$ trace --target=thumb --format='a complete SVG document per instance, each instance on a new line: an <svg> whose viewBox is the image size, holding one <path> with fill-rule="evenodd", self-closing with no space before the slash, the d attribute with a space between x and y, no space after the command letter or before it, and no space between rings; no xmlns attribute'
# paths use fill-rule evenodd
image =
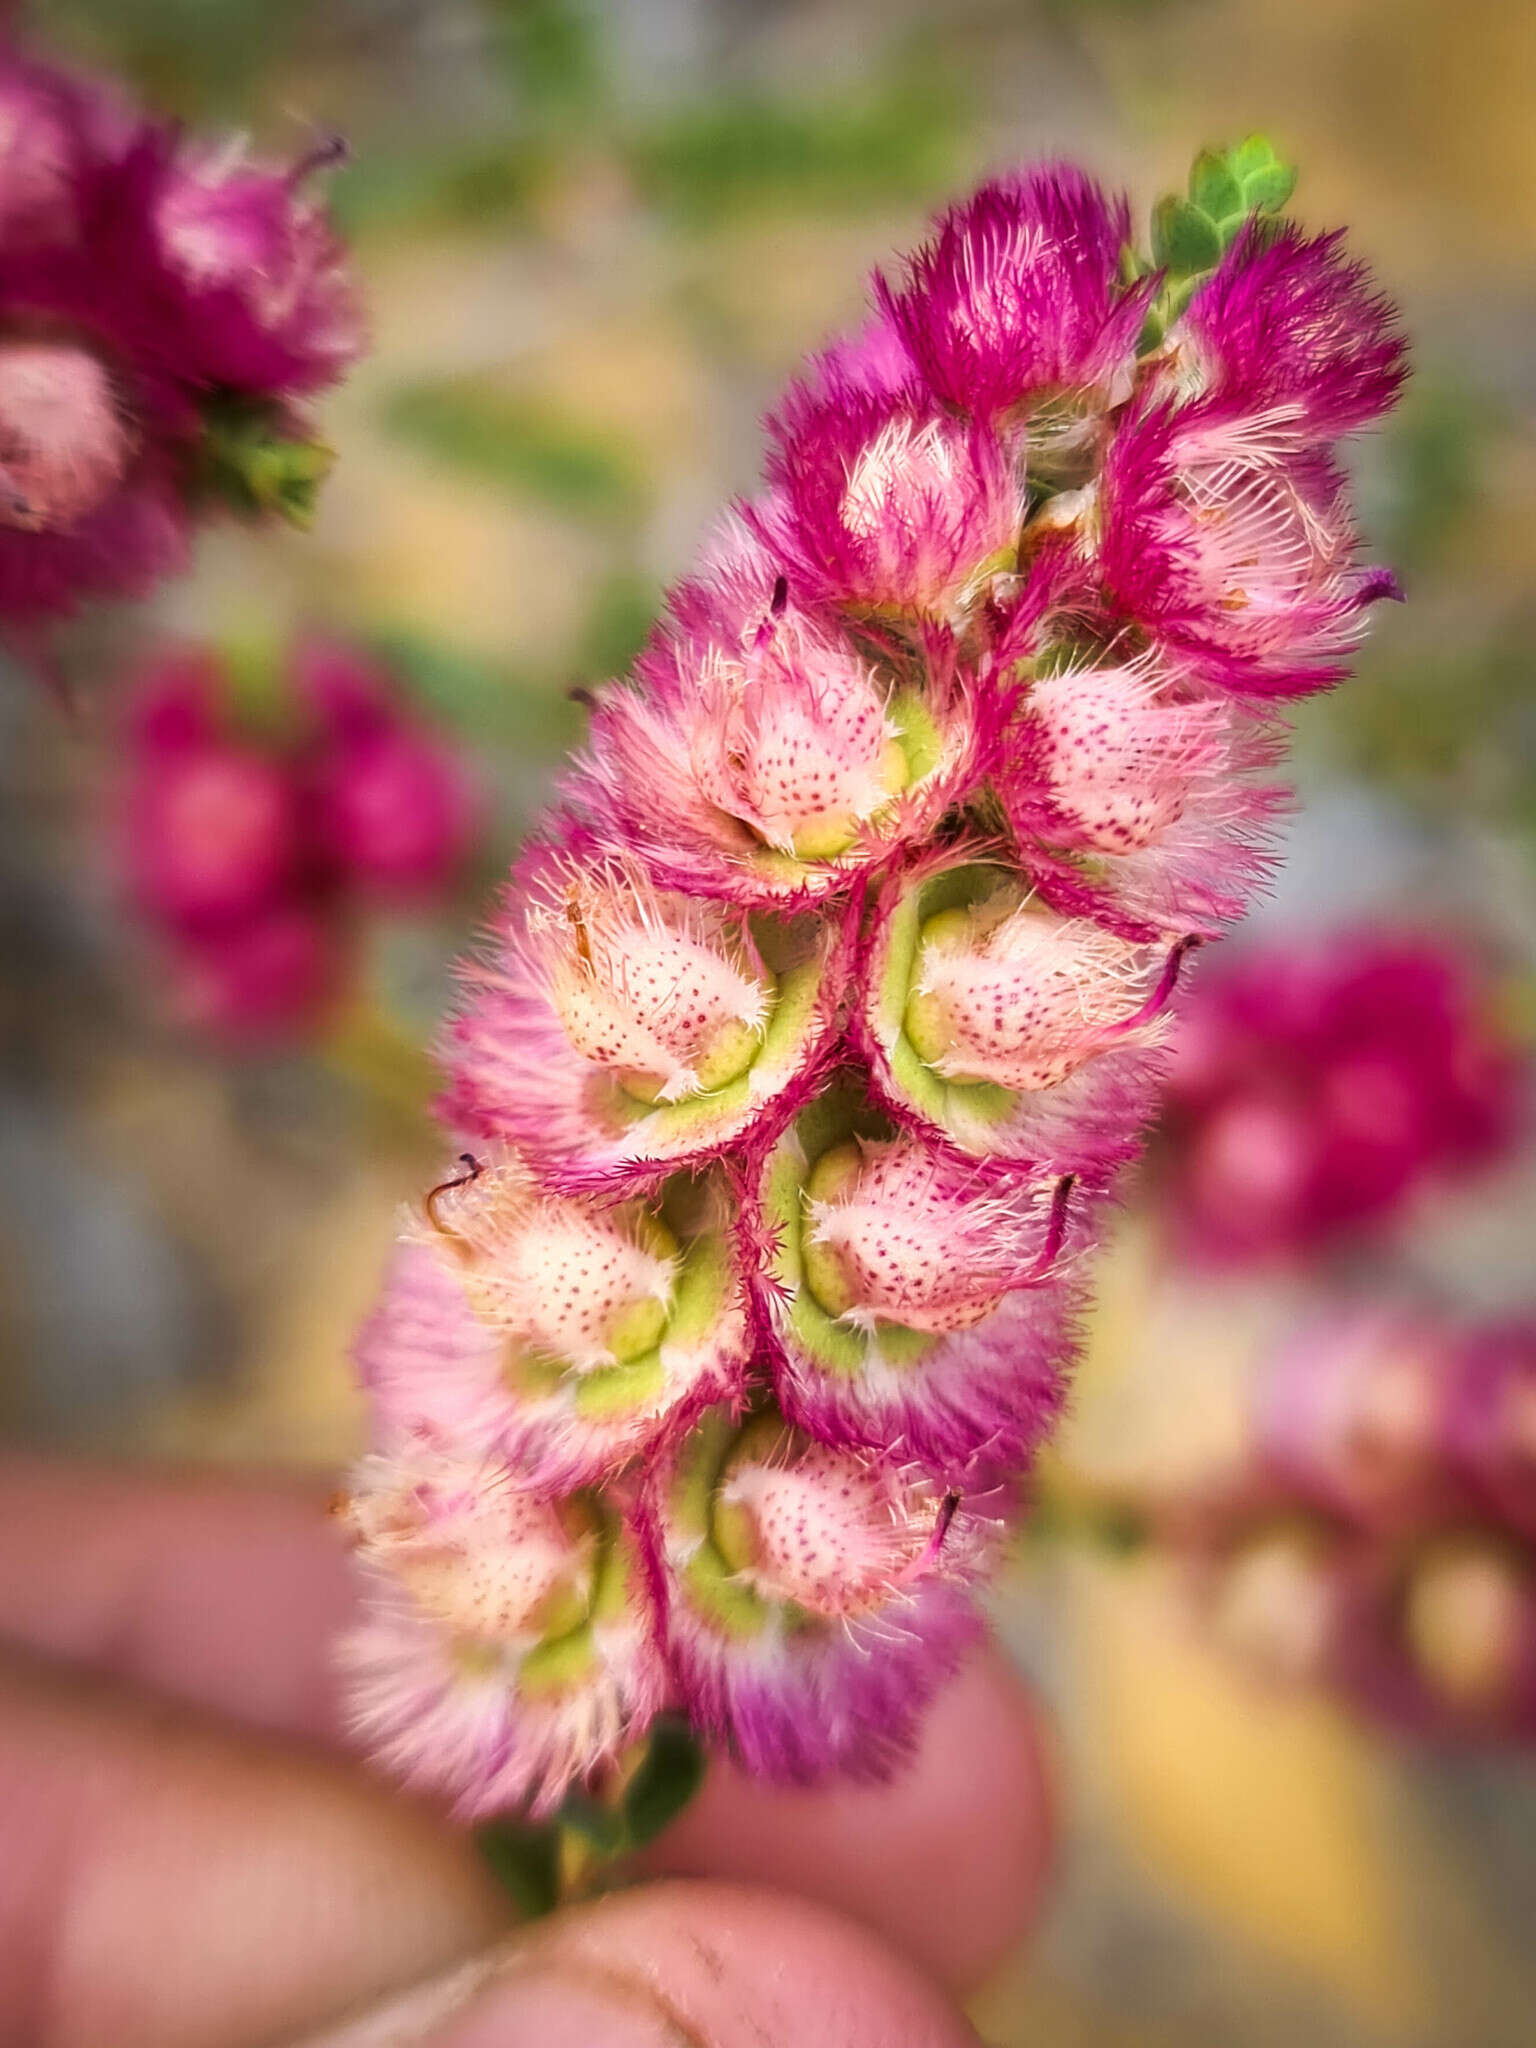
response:
<svg viewBox="0 0 1536 2048"><path fill-rule="evenodd" d="M763 2048L893 2048L978 2048L975 2033L934 1984L872 1934L847 1920L785 1894L727 1885L675 1881L625 1893L564 1913L440 1981L336 2030L309 2039L302 2048Z"/></svg>

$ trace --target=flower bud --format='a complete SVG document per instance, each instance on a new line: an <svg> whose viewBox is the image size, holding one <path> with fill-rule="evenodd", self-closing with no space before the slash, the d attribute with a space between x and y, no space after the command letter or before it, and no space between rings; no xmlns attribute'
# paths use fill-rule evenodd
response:
<svg viewBox="0 0 1536 2048"><path fill-rule="evenodd" d="M838 935L831 921L775 919L652 887L635 864L591 861L543 850L527 863L507 903L492 959L469 972L467 996L443 1053L452 1082L447 1111L464 1130L517 1143L561 1187L638 1184L682 1163L714 1156L777 1113L786 1096L803 1091L827 1041L827 965Z"/></svg>
<svg viewBox="0 0 1536 2048"><path fill-rule="evenodd" d="M993 574L1015 570L1022 511L1020 487L1004 449L986 429L962 424L929 402L863 390L821 390L795 386L769 427L774 440L767 470L775 495L749 515L765 544L792 565L794 588L857 609L959 623Z"/></svg>
<svg viewBox="0 0 1536 2048"><path fill-rule="evenodd" d="M345 256L323 206L299 190L299 174L261 168L225 150L182 152L168 169L153 215L161 257L186 294L187 342L209 380L227 388L307 394L334 381L357 356L362 346L361 319Z"/></svg>
<svg viewBox="0 0 1536 2048"><path fill-rule="evenodd" d="M975 775L975 738L971 700L944 665L926 690L910 690L892 667L869 662L848 640L775 595L760 593L754 604L728 581L710 596L692 593L679 632L652 647L638 667L644 693L620 689L607 692L594 713L592 753L569 789L599 845L625 839L659 885L753 905L822 898L905 840L926 830Z"/></svg>
<svg viewBox="0 0 1536 2048"><path fill-rule="evenodd" d="M1266 828L1284 793L1256 782L1254 771L1273 761L1273 737L1231 705L1197 694L1188 669L1147 654L1119 664L1107 660L1041 675L1031 684L1009 747L1000 793L1027 860L1060 908L1074 902L1145 937L1194 931L1213 936L1244 908L1267 869Z"/></svg>
<svg viewBox="0 0 1536 2048"><path fill-rule="evenodd" d="M87 347L66 342L14 339L0 343L0 524L29 533L54 533L74 528L104 505L122 481L134 454L134 439L106 364Z"/></svg>
<svg viewBox="0 0 1536 2048"><path fill-rule="evenodd" d="M751 1770L772 1778L809 1784L838 1769L863 1777L883 1777L908 1749L919 1711L970 1638L976 1624L964 1591L988 1538L980 1515L878 1453L817 1443L768 1409L742 1423L715 1407L650 1481L642 1514L656 1582L664 1596L669 1649L691 1717Z"/></svg>
<svg viewBox="0 0 1536 2048"><path fill-rule="evenodd" d="M541 1818L557 1808L568 1789L611 1768L664 1702L667 1688L643 1583L627 1535L614 1512L589 1493L547 1499L529 1492L496 1460L470 1462L416 1449L363 1461L345 1513L374 1582L364 1621L343 1644L353 1726L382 1764L409 1784L448 1795L462 1820L513 1808Z"/></svg>
<svg viewBox="0 0 1536 2048"><path fill-rule="evenodd" d="M1178 385L1198 396L1214 394L1254 415L1282 406L1301 416L1310 434L1330 437L1364 426L1395 403L1406 374L1406 352L1393 309L1373 288L1365 267L1342 258L1340 233L1307 236L1291 222L1267 223L1247 229L1196 293L1171 335L1172 371Z"/></svg>
<svg viewBox="0 0 1536 2048"><path fill-rule="evenodd" d="M981 1170L889 1128L846 1091L833 1090L811 1105L777 1144L763 1168L757 1209L746 1226L771 1247L760 1295L779 1399L788 1417L827 1440L887 1448L956 1484L1023 1465L1057 1411L1075 1296L1060 1267L1069 1221L1070 1185Z"/></svg>
<svg viewBox="0 0 1536 2048"><path fill-rule="evenodd" d="M1031 1160L1057 1171L1103 1167L1123 1155L1126 1136L1151 1104L1145 1051L1163 1037L1165 1009L1187 941L1166 952L1123 939L1088 919L1057 916L1032 898L1020 877L989 861L957 863L939 856L888 884L880 900L867 962L861 1036L880 1094L895 1116L936 1132L969 1153Z"/></svg>
<svg viewBox="0 0 1536 2048"><path fill-rule="evenodd" d="M721 1191L709 1184L673 1184L660 1204L606 1207L542 1194L520 1162L510 1158L469 1171L432 1192L413 1244L399 1257L358 1347L358 1364L391 1440L423 1434L499 1454L523 1480L546 1489L586 1484L641 1450L694 1405L733 1391L745 1366L748 1344L744 1305L723 1218Z"/></svg>
<svg viewBox="0 0 1536 2048"><path fill-rule="evenodd" d="M1149 294L1145 284L1126 292L1119 283L1120 257L1131 233L1129 205L1123 198L1114 202L1072 166L1059 163L994 181L942 217L935 238L909 261L907 282L898 290L879 279L880 302L931 387L947 405L982 419L1038 407L1069 392L1121 401L1129 392L1136 342Z"/></svg>

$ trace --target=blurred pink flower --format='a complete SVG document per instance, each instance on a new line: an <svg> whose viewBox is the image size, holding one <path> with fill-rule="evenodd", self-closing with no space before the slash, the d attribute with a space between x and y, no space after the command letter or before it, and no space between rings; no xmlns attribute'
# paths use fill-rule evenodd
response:
<svg viewBox="0 0 1536 2048"><path fill-rule="evenodd" d="M350 649L309 644L294 653L262 720L241 722L220 658L212 649L173 649L156 660L129 699L125 723L126 753L118 804L117 858L126 895L168 960L176 1006L193 1025L223 1039L252 1041L304 1035L316 1028L345 988L353 922L362 912L429 903L451 885L472 846L478 810L472 778L452 749L405 706L387 668Z"/></svg>
<svg viewBox="0 0 1536 2048"><path fill-rule="evenodd" d="M1507 1152L1520 1126L1526 1069L1522 1052L1495 1021L1492 973L1462 944L1442 935L1379 928L1255 948L1199 982L1179 1030L1156 1166L1157 1202L1183 1252L1196 1259L1236 1262L1317 1249L1359 1226L1387 1223L1427 1183L1472 1172Z"/></svg>

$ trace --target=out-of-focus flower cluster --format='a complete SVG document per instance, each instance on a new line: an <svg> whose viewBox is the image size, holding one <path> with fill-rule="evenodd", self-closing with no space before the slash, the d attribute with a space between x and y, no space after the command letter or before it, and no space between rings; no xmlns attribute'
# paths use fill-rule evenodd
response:
<svg viewBox="0 0 1536 2048"><path fill-rule="evenodd" d="M1250 947L1204 976L1179 1021L1151 1183L1154 1206L1180 1252L1196 1261L1235 1264L1325 1249L1349 1233L1398 1218L1421 1189L1460 1178L1506 1154L1519 1132L1528 1080L1523 1052L1499 1017L1497 976L1475 952L1441 934L1378 927Z"/></svg>
<svg viewBox="0 0 1536 2048"><path fill-rule="evenodd" d="M361 345L360 317L341 248L308 182L338 152L328 143L291 168L264 168L234 146L210 148L140 114L110 87L73 78L0 47L0 625L16 643L87 599L136 597L185 563L192 528L219 505L306 522L330 455L314 438L307 405L351 364Z"/></svg>
<svg viewBox="0 0 1536 2048"><path fill-rule="evenodd" d="M1187 1559L1198 1604L1216 1638L1274 1677L1326 1685L1356 1709L1406 1730L1445 1739L1536 1739L1536 1323L1526 1320L1460 1325L1419 1301L1330 1310L1290 1338L1256 1382L1251 1471L1216 1500L1184 1504L1163 1533Z"/></svg>
<svg viewBox="0 0 1536 2048"><path fill-rule="evenodd" d="M947 214L860 332L815 357L772 414L766 491L734 514L677 589L631 680L599 694L587 747L509 889L444 1040L445 1120L470 1151L416 1211L357 1352L377 1431L347 1513L375 1587L373 1614L348 1647L356 1722L388 1765L474 1816L512 1805L550 1813L573 1781L598 1782L666 1701L756 1772L797 1781L888 1769L976 1625L973 1602L1019 1480L1060 1406L1093 1215L1154 1104L1168 1007L1187 951L1238 915L1263 876L1278 746L1275 705L1340 678L1386 576L1362 567L1335 440L1391 403L1403 370L1391 315L1332 236L1309 237L1265 211L1282 197L1268 150L1249 145L1198 167L1197 233L1157 231L1155 268L1130 251L1131 211L1067 165L1005 176Z"/></svg>
<svg viewBox="0 0 1536 2048"><path fill-rule="evenodd" d="M315 1030L345 991L354 927L371 910L419 906L445 891L462 867L476 827L476 793L467 769L447 743L406 706L388 668L341 644L312 639L295 646L281 671L263 675L259 703L244 707L230 667L208 648L164 653L146 671L127 702L116 839L125 888L169 973L174 1006L188 1023L227 1041L276 1041Z"/></svg>

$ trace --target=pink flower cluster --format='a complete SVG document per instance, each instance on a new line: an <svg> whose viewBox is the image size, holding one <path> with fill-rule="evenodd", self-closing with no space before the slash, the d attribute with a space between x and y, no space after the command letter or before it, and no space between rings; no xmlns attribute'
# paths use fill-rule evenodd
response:
<svg viewBox="0 0 1536 2048"><path fill-rule="evenodd" d="M135 597L184 564L191 529L215 498L303 520L330 457L312 438L304 406L344 371L361 347L359 314L340 248L321 206L303 190L308 172L335 155L329 147L288 171L249 164L237 149L208 150L130 109L113 93L0 49L0 623L14 638L92 598Z"/></svg>
<svg viewBox="0 0 1536 2048"><path fill-rule="evenodd" d="M1183 1253L1195 1260L1234 1263L1323 1249L1349 1231L1389 1221L1426 1185L1466 1174L1508 1152L1520 1126L1529 1070L1519 1048L1497 1018L1495 977L1471 949L1443 934L1377 927L1253 947L1204 978L1178 1025L1154 1180L1156 1206Z"/></svg>
<svg viewBox="0 0 1536 2048"><path fill-rule="evenodd" d="M1324 1684L1363 1712L1414 1732L1448 1738L1536 1740L1536 1324L1524 1320L1460 1327L1420 1302L1333 1310L1290 1340L1261 1379L1255 1414L1253 1471L1247 1484L1180 1536L1194 1554L1203 1609L1219 1638L1278 1676Z"/></svg>
<svg viewBox="0 0 1536 2048"><path fill-rule="evenodd" d="M767 489L730 519L679 587L631 679L600 693L587 747L506 896L441 1047L462 1164L416 1211L357 1354L377 1433L350 1515L377 1604L350 1650L357 1724L388 1765L473 1815L516 1804L549 1813L574 1779L597 1780L667 1701L752 1770L789 1781L888 1770L977 1625L972 1599L1029 1459L1060 1408L1093 1213L1153 1105L1168 1004L1188 949L1237 915L1263 876L1278 698L1335 679L1385 579L1362 569L1331 437L1389 405L1403 370L1389 317L1330 239L1255 220L1170 331L1140 346L1156 276L1126 284L1130 210L1067 166L1004 177L949 213L861 332L814 359L771 417Z"/></svg>
<svg viewBox="0 0 1536 2048"><path fill-rule="evenodd" d="M315 640L296 646L260 721L237 718L230 678L211 649L163 654L145 674L128 705L118 839L126 890L168 963L176 1005L191 1024L224 1039L251 1042L289 1037L314 1029L344 987L350 925L362 911L422 903L451 884L472 843L477 805L466 770L445 742L403 706L389 670L344 646Z"/></svg>

